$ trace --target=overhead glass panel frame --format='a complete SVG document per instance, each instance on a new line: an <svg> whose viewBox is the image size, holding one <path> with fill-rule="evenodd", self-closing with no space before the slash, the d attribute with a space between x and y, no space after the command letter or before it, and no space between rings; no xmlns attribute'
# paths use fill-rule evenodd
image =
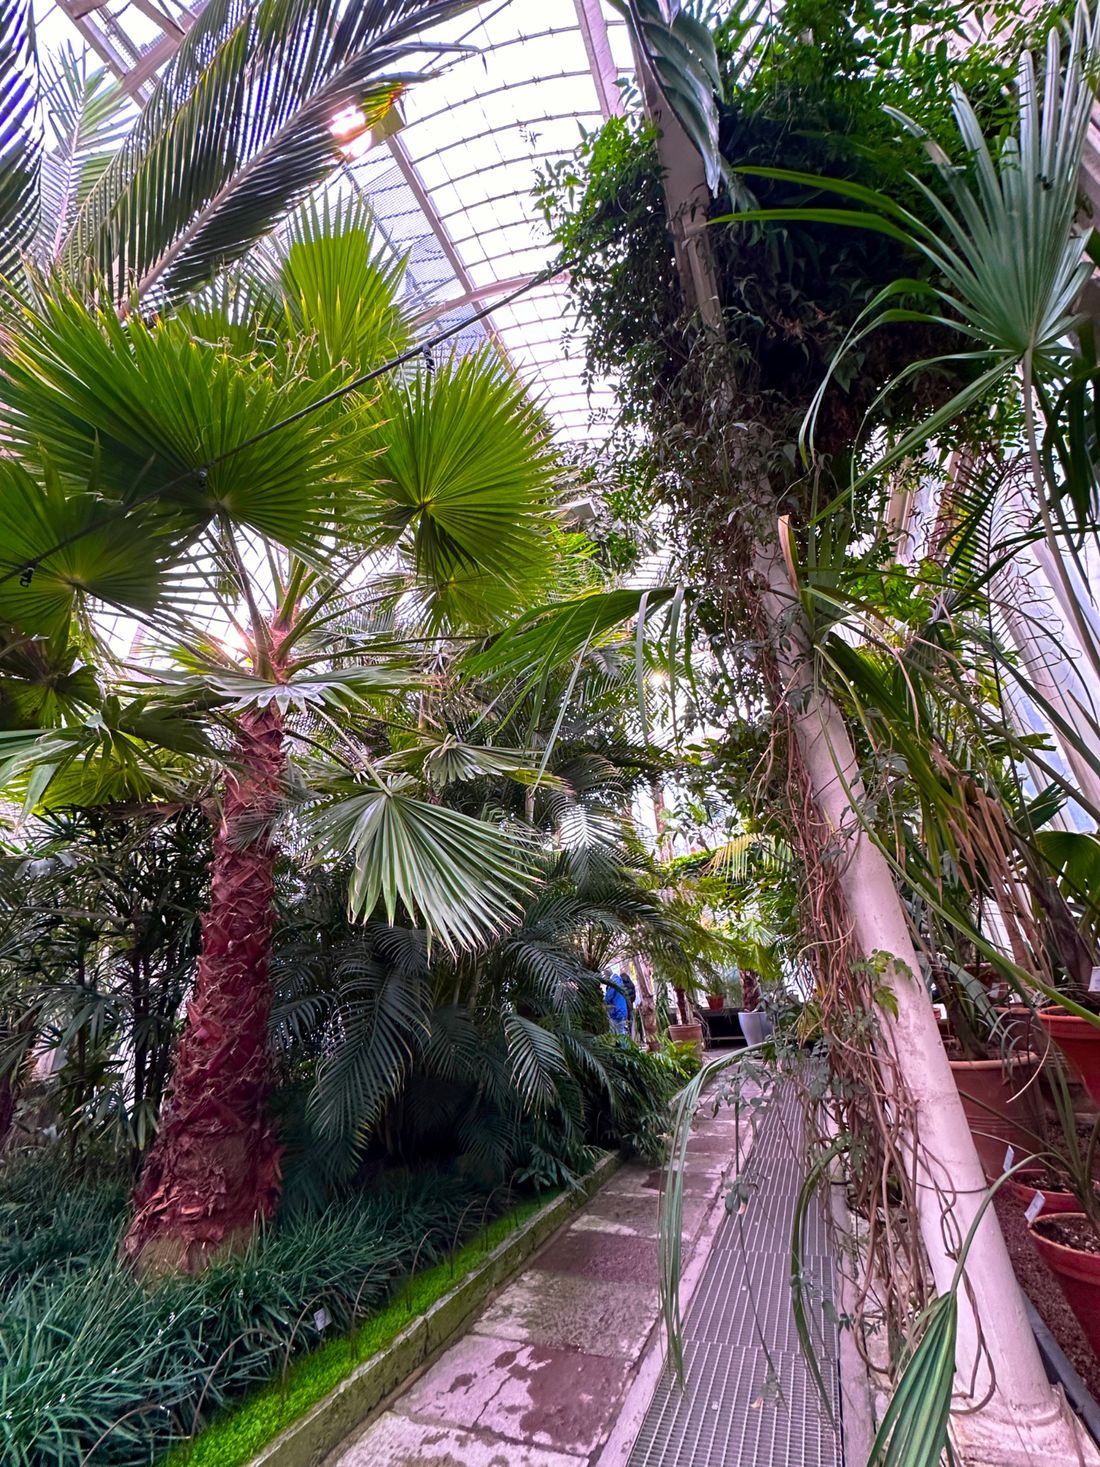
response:
<svg viewBox="0 0 1100 1467"><path fill-rule="evenodd" d="M408 91L402 103L403 125L394 135L347 162L344 180L371 201L382 237L409 261L407 287L430 332L457 323L488 305L492 313L457 336L454 348L465 351L492 341L540 400L563 438L599 437L612 400L606 384L585 385L582 341L568 315L567 280L545 279L513 300L504 299L547 270L556 253L531 194L539 169L573 151L584 129L594 129L622 106L622 84L632 73L626 25L596 0L489 0L432 34L465 48ZM138 105L200 11L200 0L35 0L40 49L46 56L66 45L84 49L95 63L109 66Z"/></svg>

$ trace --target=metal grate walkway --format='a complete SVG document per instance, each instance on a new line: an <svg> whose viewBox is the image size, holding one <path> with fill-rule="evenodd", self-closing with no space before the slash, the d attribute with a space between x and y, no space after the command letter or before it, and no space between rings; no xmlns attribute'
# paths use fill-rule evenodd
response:
<svg viewBox="0 0 1100 1467"><path fill-rule="evenodd" d="M668 1370L660 1380L627 1467L841 1467L840 1431L828 1419L819 1392L800 1349L793 1316L790 1282L790 1244L794 1207L803 1176L800 1142L802 1119L796 1096L789 1088L775 1095L759 1127L744 1178L754 1190L742 1213L724 1218L684 1322L685 1383L682 1391ZM834 1312L822 1305L832 1299L833 1276L822 1211L815 1197L804 1225L804 1289L820 1372L832 1396L833 1420L839 1424L838 1346Z"/></svg>

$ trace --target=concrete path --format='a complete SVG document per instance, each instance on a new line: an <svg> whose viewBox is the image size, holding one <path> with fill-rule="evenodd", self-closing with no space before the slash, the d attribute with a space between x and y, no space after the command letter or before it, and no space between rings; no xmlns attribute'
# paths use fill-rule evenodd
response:
<svg viewBox="0 0 1100 1467"><path fill-rule="evenodd" d="M578 1467L596 1463L614 1432L620 1435L634 1401L653 1392L639 1368L658 1323L657 1216L659 1173L624 1166L486 1307L471 1328L358 1435L348 1440L329 1460L329 1467ZM724 1212L725 1184L734 1167L738 1131L734 1111L724 1106L715 1117L703 1111L689 1146L684 1205L686 1274L699 1269ZM741 1161L748 1152L750 1126L743 1111L740 1123Z"/></svg>

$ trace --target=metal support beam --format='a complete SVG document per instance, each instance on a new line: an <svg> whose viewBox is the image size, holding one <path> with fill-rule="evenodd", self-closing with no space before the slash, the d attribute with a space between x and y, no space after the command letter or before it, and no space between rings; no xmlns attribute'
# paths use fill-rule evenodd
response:
<svg viewBox="0 0 1100 1467"><path fill-rule="evenodd" d="M593 80L604 119L622 113L622 95L617 83L619 74L612 55L607 26L598 0L574 0L578 23L585 47Z"/></svg>
<svg viewBox="0 0 1100 1467"><path fill-rule="evenodd" d="M124 92L140 103L146 100L148 87L160 69L174 55L186 30L195 18L193 13L185 11L179 24L162 12L148 0L134 0L136 8L155 21L166 32L135 60L129 59L118 50L100 23L91 17L106 4L106 0L58 0L59 6L69 17L85 41L105 62L118 79Z"/></svg>
<svg viewBox="0 0 1100 1467"><path fill-rule="evenodd" d="M533 281L535 276L519 276L503 280L494 281L486 285L467 290L460 295L438 304L429 307L419 314L418 321L426 324L463 307L478 304L499 295L505 295L517 290Z"/></svg>
<svg viewBox="0 0 1100 1467"><path fill-rule="evenodd" d="M387 144L401 174L414 196L424 218L464 291L471 296L479 289L457 249L446 225L440 216L432 198L399 136L387 138ZM490 317L485 317L482 323L496 346L506 360L510 359L498 332Z"/></svg>
<svg viewBox="0 0 1100 1467"><path fill-rule="evenodd" d="M157 40L121 78L124 91L140 102L146 101L146 86L154 81L159 71L174 55L182 38L181 33L177 35L167 34Z"/></svg>
<svg viewBox="0 0 1100 1467"><path fill-rule="evenodd" d="M130 68L128 62L112 45L97 26L91 23L87 16L90 12L85 10L78 14L75 9L67 6L59 0L59 7L68 15L76 29L91 49L95 51L120 80L124 82Z"/></svg>

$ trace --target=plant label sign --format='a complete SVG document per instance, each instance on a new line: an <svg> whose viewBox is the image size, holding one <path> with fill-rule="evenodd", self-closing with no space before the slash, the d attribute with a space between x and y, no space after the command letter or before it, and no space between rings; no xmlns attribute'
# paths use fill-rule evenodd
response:
<svg viewBox="0 0 1100 1467"><path fill-rule="evenodd" d="M1024 1217L1028 1224L1033 1223L1042 1211L1045 1203L1045 1198L1041 1191L1036 1193L1024 1212Z"/></svg>
<svg viewBox="0 0 1100 1467"><path fill-rule="evenodd" d="M1010 1171L1014 1163L1015 1155L1014 1149L1011 1145L1007 1147L1004 1157L1002 1170L1006 1172Z"/></svg>

